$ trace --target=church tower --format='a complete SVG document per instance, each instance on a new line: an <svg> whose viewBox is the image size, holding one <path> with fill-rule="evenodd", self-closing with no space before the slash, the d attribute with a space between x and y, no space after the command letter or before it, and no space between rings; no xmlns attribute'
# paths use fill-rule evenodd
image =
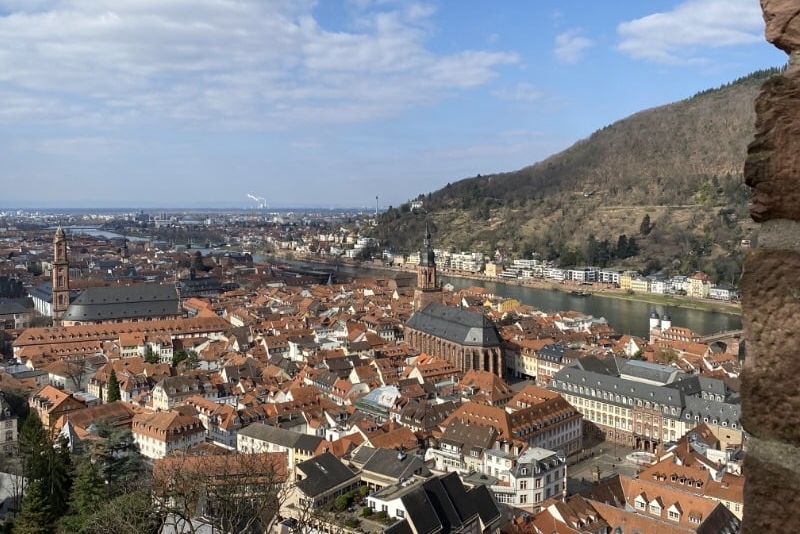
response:
<svg viewBox="0 0 800 534"><path fill-rule="evenodd" d="M431 246L431 236L426 222L425 234L423 241L423 247L420 251L420 256L417 268L417 286L414 297L414 311L424 308L430 302L442 302L442 294L437 282L437 275L434 252Z"/></svg>
<svg viewBox="0 0 800 534"><path fill-rule="evenodd" d="M59 226L55 234L53 242L54 248L54 257L52 271L52 303L53 325L59 325L62 317L69 305L69 266L67 256L67 243L65 234L62 228Z"/></svg>

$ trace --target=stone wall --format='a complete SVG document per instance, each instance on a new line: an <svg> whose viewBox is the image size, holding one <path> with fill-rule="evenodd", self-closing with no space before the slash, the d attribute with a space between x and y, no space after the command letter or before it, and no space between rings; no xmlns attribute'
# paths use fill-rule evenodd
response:
<svg viewBox="0 0 800 534"><path fill-rule="evenodd" d="M761 224L758 246L745 259L742 287L743 321L746 333L746 361L742 376L743 426L750 436L744 470L746 476L743 532L793 532L798 530L795 511L800 509L800 493L796 489L800 473L800 383L798 373L800 358L800 0L761 0L768 41L789 54L789 62L785 71L766 80L756 101L756 134L749 147L744 172L746 182L752 189L751 217Z"/></svg>

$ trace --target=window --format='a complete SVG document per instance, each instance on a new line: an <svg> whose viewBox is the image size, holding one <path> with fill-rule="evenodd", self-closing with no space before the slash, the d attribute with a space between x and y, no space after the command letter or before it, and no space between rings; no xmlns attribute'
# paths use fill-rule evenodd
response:
<svg viewBox="0 0 800 534"><path fill-rule="evenodd" d="M676 511L672 509L668 511L668 515L669 519L677 521L680 519L680 514Z"/></svg>
<svg viewBox="0 0 800 534"><path fill-rule="evenodd" d="M396 517L399 518L404 518L404 510L400 509L397 509L396 512Z"/></svg>
<svg viewBox="0 0 800 534"><path fill-rule="evenodd" d="M519 485L519 489L522 490L526 490L528 486L528 481L526 480L521 480Z"/></svg>
<svg viewBox="0 0 800 534"><path fill-rule="evenodd" d="M519 503L522 504L526 504L528 495L526 494L520 494L519 497Z"/></svg>

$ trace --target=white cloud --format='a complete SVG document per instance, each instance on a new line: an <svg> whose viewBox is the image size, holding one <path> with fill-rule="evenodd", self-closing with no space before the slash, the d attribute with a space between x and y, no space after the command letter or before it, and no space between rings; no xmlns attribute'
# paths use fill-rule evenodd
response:
<svg viewBox="0 0 800 534"><path fill-rule="evenodd" d="M670 11L656 13L637 19L620 23L617 29L620 39L618 49L635 58L664 63L684 63L705 61L698 50L711 48L754 43L763 41L763 18L758 2L751 0L687 0Z"/></svg>
<svg viewBox="0 0 800 534"><path fill-rule="evenodd" d="M574 29L559 34L556 38L556 45L554 51L556 58L563 63L575 63L581 59L585 49L590 47L594 44L591 40L581 35L579 30Z"/></svg>
<svg viewBox="0 0 800 534"><path fill-rule="evenodd" d="M524 101L533 101L538 100L544 96L544 93L534 85L527 83L519 83L512 87L495 90L492 94L498 98L505 100Z"/></svg>
<svg viewBox="0 0 800 534"><path fill-rule="evenodd" d="M186 126L242 127L276 129L298 121L318 123L364 121L391 116L411 107L437 101L454 90L482 85L494 77L498 66L519 62L515 53L468 50L439 54L427 47L434 9L425 4L362 2L347 31L326 29L324 22L314 18L314 0L37 0L24 8L22 0L0 0L8 15L0 15L0 120L27 120L55 123L80 123L104 127L134 121L176 121Z"/></svg>

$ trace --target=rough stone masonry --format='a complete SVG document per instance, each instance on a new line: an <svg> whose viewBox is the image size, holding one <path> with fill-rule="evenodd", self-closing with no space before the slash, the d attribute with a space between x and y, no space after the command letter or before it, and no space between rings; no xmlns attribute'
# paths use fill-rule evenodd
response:
<svg viewBox="0 0 800 534"><path fill-rule="evenodd" d="M749 436L744 471L746 477L744 514L742 533L798 531L796 513L800 508L800 492L796 489L800 475L800 390L798 372L800 365L800 0L761 0L767 40L790 56L785 71L766 80L756 101L756 119L755 138L749 146L744 171L745 181L752 189L751 217L762 225L759 231L758 246L745 257L741 288L747 354L742 377L743 425Z"/></svg>

